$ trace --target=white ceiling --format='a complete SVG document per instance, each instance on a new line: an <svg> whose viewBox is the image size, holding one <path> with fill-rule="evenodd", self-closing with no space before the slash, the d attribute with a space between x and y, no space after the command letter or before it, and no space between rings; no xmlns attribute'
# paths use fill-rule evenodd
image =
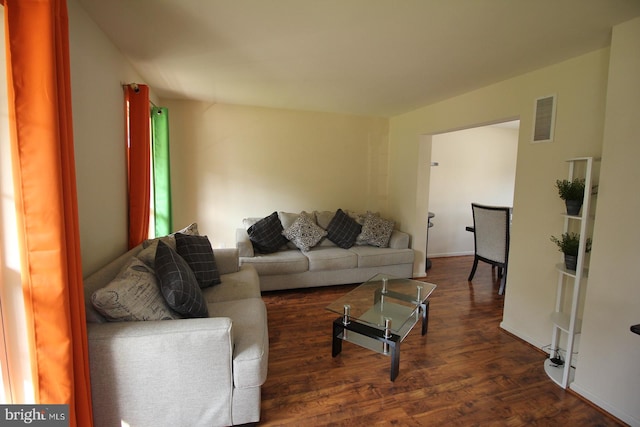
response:
<svg viewBox="0 0 640 427"><path fill-rule="evenodd" d="M159 97L197 99L202 101L389 117L609 45L612 26L640 15L640 0L77 0L92 18L129 60Z"/></svg>

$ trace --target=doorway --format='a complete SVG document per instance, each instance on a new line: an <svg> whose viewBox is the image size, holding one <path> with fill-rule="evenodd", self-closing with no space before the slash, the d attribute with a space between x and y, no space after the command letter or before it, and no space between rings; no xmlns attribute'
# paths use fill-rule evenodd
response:
<svg viewBox="0 0 640 427"><path fill-rule="evenodd" d="M448 256L473 255L474 251L473 234L466 231L465 227L473 224L471 206L472 202L490 205L513 206L519 127L519 120L477 127L431 136L431 164L429 174L429 187L428 210L435 215L431 220L433 226L428 230L427 257L432 258Z"/></svg>

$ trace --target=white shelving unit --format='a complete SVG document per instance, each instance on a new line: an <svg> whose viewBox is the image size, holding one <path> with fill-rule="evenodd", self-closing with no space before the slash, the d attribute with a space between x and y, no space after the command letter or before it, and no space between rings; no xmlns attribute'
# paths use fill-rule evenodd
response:
<svg viewBox="0 0 640 427"><path fill-rule="evenodd" d="M576 352L576 337L581 331L582 322L579 316L580 296L586 285L587 267L585 262L589 216L591 211L591 201L593 181L592 173L594 157L580 157L567 160L569 167L569 174L568 179L585 178L585 191L582 208L581 215L572 215L562 214L564 218L563 233L574 231L579 227L580 240L576 271L567 270L563 262L556 265L558 272L558 278L555 311L551 314L552 326L552 339L548 357L544 363L545 371L553 381L565 389L573 380L575 369L572 365L572 357ZM564 353L563 364L557 367L551 360L559 353ZM563 342L562 337L567 339ZM566 348L561 348L562 344Z"/></svg>

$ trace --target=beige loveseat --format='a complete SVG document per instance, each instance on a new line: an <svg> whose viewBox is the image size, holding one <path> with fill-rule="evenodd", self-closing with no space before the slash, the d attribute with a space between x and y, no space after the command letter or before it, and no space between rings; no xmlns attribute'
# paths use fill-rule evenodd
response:
<svg viewBox="0 0 640 427"><path fill-rule="evenodd" d="M201 290L210 317L144 321L109 321L93 306L92 299L94 292L110 284L123 268L136 256L142 259L149 250L139 246L122 255L84 280L87 318L94 425L108 427L127 425L139 427L150 426L225 426L256 422L260 419L261 387L267 376L268 350L267 313L260 294L259 279L254 268L248 265L239 267L237 249L214 250L215 259L221 283Z"/></svg>
<svg viewBox="0 0 640 427"><path fill-rule="evenodd" d="M363 214L344 211L340 214L336 211L314 211L306 214L307 218L318 226L321 234L332 229L332 222L336 215L346 215L356 221L362 228L356 239L353 244L346 243L340 247L334 241L340 242L340 234L337 238L330 239L331 235L322 235L316 244L306 250L301 250L294 242L285 238L278 249L269 253L260 253L256 244L251 238L251 227L260 221L271 219L276 227L275 217L279 219L283 232L294 227L301 213L275 212L268 217L262 218L244 218L243 227L236 230L236 246L239 252L241 266L254 266L260 277L260 284L262 291L266 291L356 283L364 282L379 273L405 278L412 277L414 258L414 251L410 247L410 235L394 228L393 221L386 220L387 229L390 233L387 240L376 241L372 244L360 240L365 230L365 223L367 215L375 220L376 215L371 213ZM302 233L311 234L319 232L310 226Z"/></svg>

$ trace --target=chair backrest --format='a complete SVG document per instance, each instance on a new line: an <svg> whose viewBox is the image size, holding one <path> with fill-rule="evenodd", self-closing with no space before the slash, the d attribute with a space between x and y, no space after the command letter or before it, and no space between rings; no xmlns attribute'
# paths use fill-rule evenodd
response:
<svg viewBox="0 0 640 427"><path fill-rule="evenodd" d="M510 234L510 223L511 207L489 206L472 203L472 207L474 223L474 228L475 250L477 255L492 261L500 263L506 263L508 257Z"/></svg>

